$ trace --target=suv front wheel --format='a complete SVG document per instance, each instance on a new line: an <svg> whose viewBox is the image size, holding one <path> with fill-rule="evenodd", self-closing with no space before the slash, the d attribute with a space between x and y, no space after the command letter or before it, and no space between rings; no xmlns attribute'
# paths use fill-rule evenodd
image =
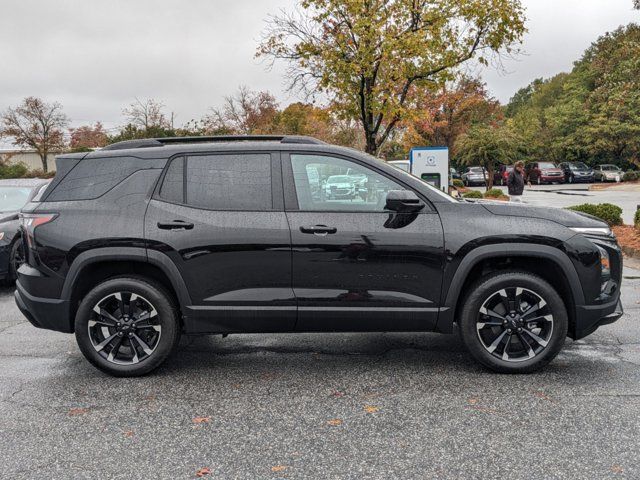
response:
<svg viewBox="0 0 640 480"><path fill-rule="evenodd" d="M146 374L158 367L171 353L179 340L180 332L177 312L170 297L163 287L146 279L134 277L122 277L104 281L91 290L82 301L78 309L75 320L75 335L81 351L92 364L101 370L115 376L138 376Z"/></svg>
<svg viewBox="0 0 640 480"><path fill-rule="evenodd" d="M528 373L538 370L554 359L564 344L568 328L568 318L564 303L553 287L541 277L522 271L508 271L495 273L481 279L472 286L463 306L459 320L459 329L463 342L474 358L487 367L495 371L505 373Z"/></svg>

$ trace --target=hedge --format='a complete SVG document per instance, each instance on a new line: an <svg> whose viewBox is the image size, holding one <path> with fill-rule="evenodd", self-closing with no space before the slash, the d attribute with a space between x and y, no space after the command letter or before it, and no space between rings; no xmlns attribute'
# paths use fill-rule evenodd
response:
<svg viewBox="0 0 640 480"><path fill-rule="evenodd" d="M471 191L464 193L463 196L465 198L478 199L482 199L483 197L482 193L478 191L474 190L471 190Z"/></svg>
<svg viewBox="0 0 640 480"><path fill-rule="evenodd" d="M623 223L621 215L622 213L622 209L615 205L607 203L600 204L585 204L569 207L566 209L586 213L602 219L610 225L620 225Z"/></svg>
<svg viewBox="0 0 640 480"><path fill-rule="evenodd" d="M505 195L501 189L495 188L493 188L484 193L484 197L487 198L500 198L505 196Z"/></svg>
<svg viewBox="0 0 640 480"><path fill-rule="evenodd" d="M0 163L0 179L24 178L26 174L27 176L28 170L27 166L23 163L11 164L4 163Z"/></svg>
<svg viewBox="0 0 640 480"><path fill-rule="evenodd" d="M640 230L640 207L636 212L634 218L634 224L636 229Z"/></svg>
<svg viewBox="0 0 640 480"><path fill-rule="evenodd" d="M458 179L453 179L452 183L454 187L461 188L465 187L464 186L464 184L462 180Z"/></svg>
<svg viewBox="0 0 640 480"><path fill-rule="evenodd" d="M625 172L623 176L623 181L634 181L640 179L640 172L633 171L629 171Z"/></svg>

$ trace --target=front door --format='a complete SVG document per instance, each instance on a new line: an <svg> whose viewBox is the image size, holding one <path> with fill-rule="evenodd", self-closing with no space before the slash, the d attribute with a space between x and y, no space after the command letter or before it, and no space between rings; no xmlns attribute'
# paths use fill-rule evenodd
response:
<svg viewBox="0 0 640 480"><path fill-rule="evenodd" d="M229 152L180 156L171 160L158 190L151 199L145 220L145 232L148 248L164 253L176 265L186 285L192 303L183 313L186 317L185 325L190 332L249 332L291 331L296 321L296 305L291 283L291 254L289 229L283 206L279 154Z"/></svg>
<svg viewBox="0 0 640 480"><path fill-rule="evenodd" d="M293 255L293 287L298 303L297 331L424 331L434 329L438 317L443 265L443 229L438 215L425 198L426 207L419 213L396 213L385 210L386 193L391 190L402 190L408 187L357 160L325 155L292 153L283 157L286 210L291 232Z"/></svg>

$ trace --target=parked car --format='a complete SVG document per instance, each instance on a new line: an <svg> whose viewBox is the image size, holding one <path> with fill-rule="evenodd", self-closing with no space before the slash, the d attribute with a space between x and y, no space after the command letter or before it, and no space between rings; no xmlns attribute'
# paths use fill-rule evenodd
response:
<svg viewBox="0 0 640 480"><path fill-rule="evenodd" d="M464 171L461 176L463 182L465 186L482 185L486 185L487 178L487 174L484 168L476 166L472 166L470 167L466 167Z"/></svg>
<svg viewBox="0 0 640 480"><path fill-rule="evenodd" d="M170 355L181 335L292 332L454 332L455 324L469 352L481 363L499 372L532 372L550 362L564 346L566 336L579 340L620 317L621 252L608 226L594 217L567 210L505 204L460 202L413 176L368 155L308 138L283 136L149 139L117 143L98 151L57 156L57 175L45 192L22 208L22 229L27 261L19 268L15 302L33 326L75 334L80 350L94 366L117 376L142 375L155 369ZM319 198L310 187L325 171L335 175L349 170L367 176L365 199Z"/></svg>
<svg viewBox="0 0 640 480"><path fill-rule="evenodd" d="M514 165L501 165L496 171L494 175L494 184L503 186L507 185L507 181L510 174L514 169Z"/></svg>
<svg viewBox="0 0 640 480"><path fill-rule="evenodd" d="M595 181L605 182L612 181L618 182L622 181L623 173L621 169L615 165L607 164L602 164L604 165L599 165L594 168L594 175Z"/></svg>
<svg viewBox="0 0 640 480"><path fill-rule="evenodd" d="M592 169L582 162L564 162L559 164L559 168L563 171L564 177L564 181L568 183L577 183L581 182L592 183L594 180L594 171Z"/></svg>
<svg viewBox="0 0 640 480"><path fill-rule="evenodd" d="M560 183L564 182L564 172L552 162L534 162L526 165L525 168L525 176L529 182L538 184L538 185L546 183Z"/></svg>
<svg viewBox="0 0 640 480"><path fill-rule="evenodd" d="M352 176L346 175L336 175L328 178L325 185L325 197L332 200L347 198L351 199L355 197L356 193L355 183Z"/></svg>
<svg viewBox="0 0 640 480"><path fill-rule="evenodd" d="M17 269L24 259L24 252L19 229L20 225L18 215L20 209L39 193L49 182L49 180L35 179L8 179L0 181L0 281L7 283L14 283Z"/></svg>

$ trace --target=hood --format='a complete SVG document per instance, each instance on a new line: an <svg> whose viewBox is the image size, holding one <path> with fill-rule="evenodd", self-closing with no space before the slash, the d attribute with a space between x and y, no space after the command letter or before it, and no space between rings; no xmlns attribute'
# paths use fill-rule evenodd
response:
<svg viewBox="0 0 640 480"><path fill-rule="evenodd" d="M581 212L577 212L560 208L544 208L518 204L500 203L497 202L493 203L481 203L490 213L497 215L536 218L552 221L567 227L596 228L609 227L605 222L593 216Z"/></svg>

